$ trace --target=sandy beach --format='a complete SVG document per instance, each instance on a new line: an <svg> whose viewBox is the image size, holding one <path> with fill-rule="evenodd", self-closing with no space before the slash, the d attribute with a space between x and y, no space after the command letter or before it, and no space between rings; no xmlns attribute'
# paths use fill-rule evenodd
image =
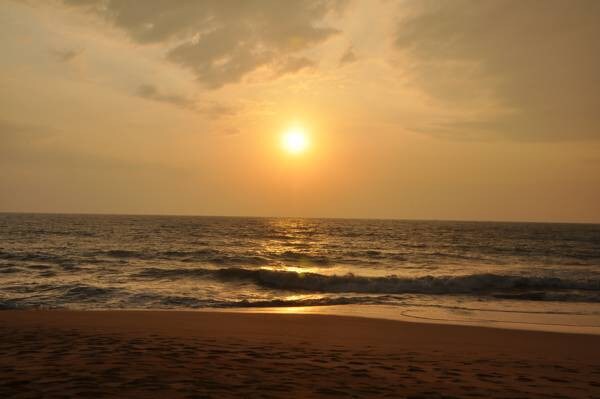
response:
<svg viewBox="0 0 600 399"><path fill-rule="evenodd" d="M295 314L268 314L166 311L2 311L0 315L0 397L167 397L171 398L242 397L516 397L600 397L600 336L429 324L351 317Z"/></svg>

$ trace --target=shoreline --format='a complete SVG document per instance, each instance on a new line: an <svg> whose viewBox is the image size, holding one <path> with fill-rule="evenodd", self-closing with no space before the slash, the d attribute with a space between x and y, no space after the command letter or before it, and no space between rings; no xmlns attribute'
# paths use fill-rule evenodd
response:
<svg viewBox="0 0 600 399"><path fill-rule="evenodd" d="M352 394L359 397L393 397L413 395L417 397L456 397L471 396L494 397L538 397L551 394L573 397L589 397L600 393L600 336L591 335L438 324L331 315L193 311L113 310L84 311L70 310L5 310L0 313L0 395L14 397L44 395L48 397L58 396L197 397L245 397L263 394L267 397L343 397Z"/></svg>
<svg viewBox="0 0 600 399"><path fill-rule="evenodd" d="M558 323L545 323L539 321L539 314L546 315L540 311L531 316L531 312L507 311L499 312L505 319L479 319L471 316L458 319L440 317L422 312L414 311L417 307L407 305L401 312L398 306L369 304L354 304L352 305L321 305L282 307L250 307L200 308L116 308L50 308L46 309L34 308L13 308L1 309L0 312L34 312L180 312L262 314L284 315L289 314L350 317L380 320L396 321L409 323L474 327L508 330L549 332L571 334L595 335L600 337L600 325L589 325ZM476 309L489 314L498 311ZM593 316L593 322L600 322L600 316ZM453 317L450 312L441 315ZM512 316L512 320L506 317L506 315ZM551 312L548 316L555 316ZM521 314L521 318L514 317Z"/></svg>
<svg viewBox="0 0 600 399"><path fill-rule="evenodd" d="M552 332L559 333L593 335L600 335L600 325L585 325L550 323L545 323L537 321L531 321L530 313L517 311L505 312L511 315L521 314L529 317L529 321L522 320L500 320L490 319L486 320L469 318L455 319L429 317L423 314L415 315L405 311L399 311L397 306L377 305L329 305L325 306L283 307L257 307L217 309L197 309L193 311L247 313L296 314L309 314L354 317L382 320L389 320L412 323L458 326L466 326L510 330ZM598 317L593 318L600 321Z"/></svg>

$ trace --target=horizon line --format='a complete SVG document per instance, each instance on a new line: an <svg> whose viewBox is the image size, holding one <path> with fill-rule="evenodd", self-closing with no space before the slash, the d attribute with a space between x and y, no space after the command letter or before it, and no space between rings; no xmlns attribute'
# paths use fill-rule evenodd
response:
<svg viewBox="0 0 600 399"><path fill-rule="evenodd" d="M502 220L480 219L452 219L430 218L409 218L387 217L344 217L302 216L276 216L254 215L217 215L187 214L183 213L179 214L173 213L121 213L99 212L47 212L25 211L0 211L0 214L18 214L41 215L66 215L99 216L129 216L152 217L194 217L217 218L278 219L311 219L316 220L320 219L331 220L350 220L395 221L418 222L453 222L476 223L510 223L514 224L518 223L527 224L567 224L590 225L600 225L600 221L596 222L586 221L543 221L521 220Z"/></svg>

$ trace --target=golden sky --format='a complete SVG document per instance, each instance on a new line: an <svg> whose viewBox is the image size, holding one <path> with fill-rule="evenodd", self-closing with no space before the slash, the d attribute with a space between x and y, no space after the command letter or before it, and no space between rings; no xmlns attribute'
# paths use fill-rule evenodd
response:
<svg viewBox="0 0 600 399"><path fill-rule="evenodd" d="M0 211L180 214L600 222L600 0L456 0L450 1L336 0L187 0L72 0L43 2L3 0L0 7ZM305 132L309 145L297 154L282 149L282 135L291 128Z"/></svg>

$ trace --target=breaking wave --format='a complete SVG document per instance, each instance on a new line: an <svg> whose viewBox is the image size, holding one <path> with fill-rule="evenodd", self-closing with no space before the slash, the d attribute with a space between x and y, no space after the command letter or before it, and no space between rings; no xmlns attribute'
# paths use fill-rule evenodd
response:
<svg viewBox="0 0 600 399"><path fill-rule="evenodd" d="M479 274L456 276L443 276L401 277L397 276L375 277L361 276L352 274L342 275L326 275L314 273L302 273L264 269L254 270L238 268L216 269L193 268L189 269L168 269L148 268L138 273L135 277L155 279L210 278L225 282L238 281L249 282L261 287L272 289L326 293L402 294L490 294L499 298L513 296L522 299L542 300L547 299L552 301L545 291L567 291L572 290L587 291L589 297L600 299L600 280L569 280L553 277L545 277L487 274ZM573 294L573 299L578 296Z"/></svg>

